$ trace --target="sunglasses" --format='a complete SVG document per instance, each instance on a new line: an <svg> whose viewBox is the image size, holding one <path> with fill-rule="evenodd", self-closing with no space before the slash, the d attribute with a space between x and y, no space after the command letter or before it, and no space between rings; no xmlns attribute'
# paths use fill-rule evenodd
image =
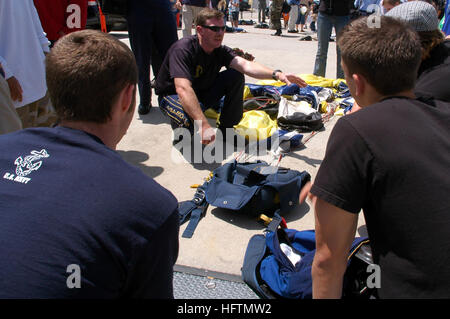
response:
<svg viewBox="0 0 450 319"><path fill-rule="evenodd" d="M202 27L206 28L215 32L224 31L226 27L227 26L210 26L202 25Z"/></svg>

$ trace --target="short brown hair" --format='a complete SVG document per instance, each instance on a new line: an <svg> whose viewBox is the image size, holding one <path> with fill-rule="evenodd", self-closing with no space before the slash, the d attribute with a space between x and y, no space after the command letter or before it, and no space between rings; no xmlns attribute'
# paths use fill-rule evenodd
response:
<svg viewBox="0 0 450 319"><path fill-rule="evenodd" d="M400 20L391 17L381 16L379 24L372 26L367 17L363 17L353 21L344 28L338 37L338 45L341 51L342 59L346 65L349 73L354 74L361 74L380 94L389 95L406 90L413 89L421 57L421 48L419 39L417 33L410 27Z"/></svg>
<svg viewBox="0 0 450 319"><path fill-rule="evenodd" d="M110 119L111 108L123 88L130 84L136 84L138 71L133 53L126 45L110 35L95 30L84 30L68 34L57 41L54 47L46 58L46 79L51 100L60 120L83 121L105 123Z"/></svg>
<svg viewBox="0 0 450 319"><path fill-rule="evenodd" d="M215 9L210 8L206 8L202 10L201 10L197 16L196 19L195 24L199 26L201 26L205 25L207 19L223 19L224 15L222 12Z"/></svg>

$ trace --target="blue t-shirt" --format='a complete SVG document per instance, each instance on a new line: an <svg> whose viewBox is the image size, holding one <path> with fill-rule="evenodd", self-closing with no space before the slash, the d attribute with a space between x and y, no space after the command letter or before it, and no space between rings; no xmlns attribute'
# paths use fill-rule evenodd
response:
<svg viewBox="0 0 450 319"><path fill-rule="evenodd" d="M0 136L0 254L0 298L116 298L120 297L173 298L172 284L173 266L178 256L178 232L179 228L177 202L173 195L139 170L125 162L118 153L105 146L99 138L82 131L61 127L28 129Z"/></svg>

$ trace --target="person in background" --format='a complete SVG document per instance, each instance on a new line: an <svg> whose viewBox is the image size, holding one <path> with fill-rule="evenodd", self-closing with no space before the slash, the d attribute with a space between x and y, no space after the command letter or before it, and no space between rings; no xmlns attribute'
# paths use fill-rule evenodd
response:
<svg viewBox="0 0 450 319"><path fill-rule="evenodd" d="M288 30L288 33L298 33L298 30L296 30L296 22L299 14L299 10L300 0L288 0L288 3L291 7L291 9L289 13Z"/></svg>
<svg viewBox="0 0 450 319"><path fill-rule="evenodd" d="M87 19L87 11L88 1L84 0L55 0L51 1L45 0L33 0L41 21L42 27L46 33L48 39L51 43L51 47L61 37L69 33L81 30L85 28Z"/></svg>
<svg viewBox="0 0 450 319"><path fill-rule="evenodd" d="M238 0L230 0L228 7L229 11L229 15L231 23L231 25L233 29L238 28L239 22L239 5L240 1Z"/></svg>
<svg viewBox="0 0 450 319"><path fill-rule="evenodd" d="M314 67L313 72L314 75L325 77L328 52L328 48L333 27L337 36L340 31L350 20L350 7L351 5L350 0L343 0L339 1L331 0L321 0L319 6L317 22L317 31L318 45ZM344 76L340 61L340 52L338 47L336 45L337 64L336 71L336 78L342 78Z"/></svg>
<svg viewBox="0 0 450 319"><path fill-rule="evenodd" d="M382 6L385 14L391 10L393 8L401 3L400 0L383 0L382 2Z"/></svg>
<svg viewBox="0 0 450 319"><path fill-rule="evenodd" d="M372 14L373 13L382 12L380 11L381 1L383 0L355 0L354 3L354 7L356 10L358 16L367 16Z"/></svg>
<svg viewBox="0 0 450 319"><path fill-rule="evenodd" d="M11 98L11 93L7 82L5 78L5 73L1 65L3 60L3 59L0 55L0 134L4 134L16 131L22 129L22 124L20 118L17 113Z"/></svg>
<svg viewBox="0 0 450 319"><path fill-rule="evenodd" d="M182 8L182 31L183 37L191 36L192 32L192 27L194 23L199 12L204 8L210 6L210 0L177 0L177 5Z"/></svg>
<svg viewBox="0 0 450 319"><path fill-rule="evenodd" d="M258 21L261 25L261 23L265 23L266 14L266 10L267 4L266 0L258 0Z"/></svg>
<svg viewBox="0 0 450 319"><path fill-rule="evenodd" d="M436 99L442 100L450 102L450 88L448 80L450 79L450 40L444 38L444 34L439 29L439 20L434 6L423 1L412 1L396 6L385 15L403 20L411 26L418 34L421 42L422 52L422 58L418 73L414 93L418 96L430 96Z"/></svg>
<svg viewBox="0 0 450 319"><path fill-rule="evenodd" d="M281 21L283 2L285 0L272 0L270 6L270 28L277 31L271 35L276 36L281 36L282 34L282 30Z"/></svg>
<svg viewBox="0 0 450 319"><path fill-rule="evenodd" d="M134 0L127 0L127 13L128 31L131 47L137 62L139 73L138 89L139 89L140 102L138 108L138 114L143 115L148 114L152 108L151 100L152 96L150 74L150 67L152 64L153 74L156 77L159 71L160 63L164 58L170 46L178 40L177 30L175 18L172 12L169 0L154 0L150 1Z"/></svg>
<svg viewBox="0 0 450 319"><path fill-rule="evenodd" d="M0 5L0 47L0 55L3 59L2 65L9 88L12 100L24 128L36 126L50 126L56 118L52 116L52 109L48 107L47 90L45 76L45 54L49 52L49 42L41 25L38 14L32 0L17 1L13 0L1 0Z"/></svg>

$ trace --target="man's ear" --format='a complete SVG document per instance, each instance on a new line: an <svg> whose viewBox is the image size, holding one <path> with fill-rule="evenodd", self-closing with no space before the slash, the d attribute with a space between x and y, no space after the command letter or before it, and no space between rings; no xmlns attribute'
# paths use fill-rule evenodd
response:
<svg viewBox="0 0 450 319"><path fill-rule="evenodd" d="M360 97L361 96L365 93L367 81L366 80L362 75L358 74L352 74L352 78L355 86L355 92L356 96Z"/></svg>
<svg viewBox="0 0 450 319"><path fill-rule="evenodd" d="M136 85L134 84L128 84L122 91L120 95L120 108L122 112L128 112L129 108L133 107L132 103L136 90L135 91Z"/></svg>

